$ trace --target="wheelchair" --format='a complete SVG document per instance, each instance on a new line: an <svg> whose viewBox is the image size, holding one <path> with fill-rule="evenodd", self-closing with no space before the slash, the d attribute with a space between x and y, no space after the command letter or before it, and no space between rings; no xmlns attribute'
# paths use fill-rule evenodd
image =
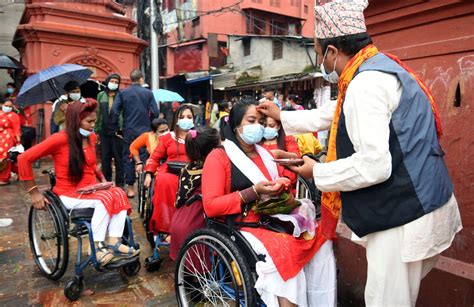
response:
<svg viewBox="0 0 474 307"><path fill-rule="evenodd" d="M190 235L181 248L176 262L175 273L175 286L176 298L179 306L205 306L210 305L217 306L265 306L254 287L257 277L255 266L258 261L263 261L264 257L255 253L248 242L229 219L224 222L206 218L207 227L196 231Z"/></svg>
<svg viewBox="0 0 474 307"><path fill-rule="evenodd" d="M106 271L121 268L127 276L135 276L139 271L141 266L138 255L132 258L111 263L102 268L96 257L95 245L91 229L91 219L94 212L93 208L67 210L59 198L52 190L56 181L54 172L50 170L42 173L49 175L51 187L43 192L44 196L50 203L42 210L37 209L32 206L29 213L28 222L29 241L34 260L40 271L47 279L58 280L64 275L67 269L69 260L69 237L75 237L77 241L77 254L73 279L65 284L64 293L69 300L74 301L79 299L84 286L83 273L86 267L90 265L98 271ZM132 222L127 216L123 239L123 243L138 249L140 245L134 241ZM82 256L83 237L88 236L91 251L91 255L86 257Z"/></svg>
<svg viewBox="0 0 474 307"><path fill-rule="evenodd" d="M141 172L137 177L137 196L138 194L137 210L140 215L141 218L144 218L145 212L145 204L147 200L148 195L147 190L144 186L144 182L146 174L145 172Z"/></svg>

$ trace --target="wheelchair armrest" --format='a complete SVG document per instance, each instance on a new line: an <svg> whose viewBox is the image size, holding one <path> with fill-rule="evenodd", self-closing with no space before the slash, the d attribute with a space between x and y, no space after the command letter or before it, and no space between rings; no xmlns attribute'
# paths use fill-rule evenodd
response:
<svg viewBox="0 0 474 307"><path fill-rule="evenodd" d="M52 188L54 187L56 182L56 178L55 174L54 169L48 169L41 171L43 172L41 173L49 176L49 180Z"/></svg>

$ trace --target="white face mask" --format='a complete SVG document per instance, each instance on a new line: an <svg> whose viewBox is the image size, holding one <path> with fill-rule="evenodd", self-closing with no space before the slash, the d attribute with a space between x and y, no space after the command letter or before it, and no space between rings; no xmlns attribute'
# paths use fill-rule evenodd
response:
<svg viewBox="0 0 474 307"><path fill-rule="evenodd" d="M8 113L12 111L13 109L12 107L6 106L2 106L2 110L4 113Z"/></svg>
<svg viewBox="0 0 474 307"><path fill-rule="evenodd" d="M68 94L70 99L74 101L80 100L81 98L81 93L70 93Z"/></svg>
<svg viewBox="0 0 474 307"><path fill-rule="evenodd" d="M320 69L324 79L329 82L332 83L338 83L339 79L339 75L337 73L335 69L337 61L337 56L334 64L333 71L328 74L325 69L324 64L324 63L328 49L327 47L324 56L322 62L320 66Z"/></svg>
<svg viewBox="0 0 474 307"><path fill-rule="evenodd" d="M113 91L117 90L119 85L117 83L109 82L108 85L107 84L109 90Z"/></svg>

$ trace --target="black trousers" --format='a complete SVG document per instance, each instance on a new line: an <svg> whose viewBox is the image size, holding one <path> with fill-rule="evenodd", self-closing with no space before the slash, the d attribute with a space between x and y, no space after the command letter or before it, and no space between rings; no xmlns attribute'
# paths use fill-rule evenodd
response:
<svg viewBox="0 0 474 307"><path fill-rule="evenodd" d="M113 136L101 135L100 138L101 158L102 162L101 167L103 173L107 181L112 181L112 159L114 159L115 165L115 182L117 186L122 187L124 186L124 180L125 182L123 159L122 155L123 147L123 140L120 138L114 135Z"/></svg>

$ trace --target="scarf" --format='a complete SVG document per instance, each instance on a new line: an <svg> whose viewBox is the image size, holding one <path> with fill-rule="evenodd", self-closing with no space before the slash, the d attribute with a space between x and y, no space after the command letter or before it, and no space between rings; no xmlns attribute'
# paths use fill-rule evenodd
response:
<svg viewBox="0 0 474 307"><path fill-rule="evenodd" d="M149 132L148 135L148 140L150 152L150 154L153 153L158 144L158 136L153 132Z"/></svg>
<svg viewBox="0 0 474 307"><path fill-rule="evenodd" d="M326 162L331 162L337 160L336 141L338 129L338 125L346 92L349 85L358 69L364 62L378 53L378 49L373 45L368 45L357 53L346 65L340 77L338 84L338 95L336 108L331 127ZM341 201L340 192L322 192L321 221L321 227L322 235L328 239L332 239L336 237L336 228L342 204ZM389 54L385 54L406 70L417 82L427 96L431 106L435 119L438 137L442 134L439 114L432 95L426 86L416 74L396 57Z"/></svg>

